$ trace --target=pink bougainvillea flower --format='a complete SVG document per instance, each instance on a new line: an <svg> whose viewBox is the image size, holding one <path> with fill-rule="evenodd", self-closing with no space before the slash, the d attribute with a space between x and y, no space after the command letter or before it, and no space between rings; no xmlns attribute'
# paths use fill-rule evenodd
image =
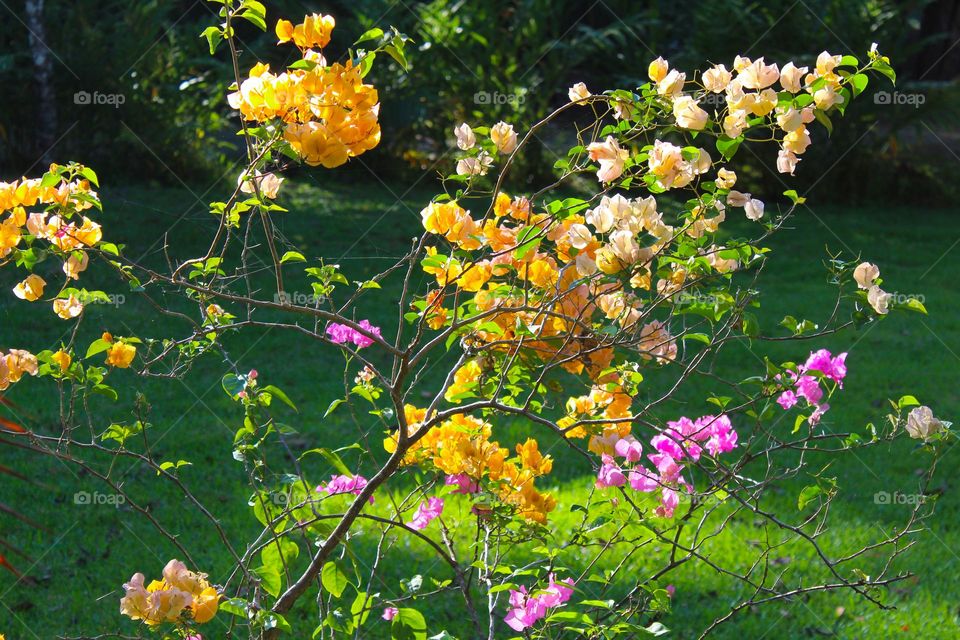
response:
<svg viewBox="0 0 960 640"><path fill-rule="evenodd" d="M626 482L626 476L617 464L612 456L605 454L602 457L602 464L597 477L596 484L597 488L617 487L623 486Z"/></svg>
<svg viewBox="0 0 960 640"><path fill-rule="evenodd" d="M416 530L422 530L426 528L430 522L441 515L444 505L443 499L438 497L432 497L420 504L412 519L408 524L409 527Z"/></svg>
<svg viewBox="0 0 960 640"><path fill-rule="evenodd" d="M780 394L776 402L785 410L788 410L797 404L798 399L793 390L787 390Z"/></svg>
<svg viewBox="0 0 960 640"><path fill-rule="evenodd" d="M799 377L796 383L796 393L805 399L811 406L818 405L823 396L823 390L820 386L816 377L804 375Z"/></svg>
<svg viewBox="0 0 960 640"><path fill-rule="evenodd" d="M351 476L343 475L333 475L329 482L319 485L315 490L320 493L325 493L329 496L341 494L351 493L359 495L368 483L367 479L360 475ZM375 501L372 495L369 500L370 504Z"/></svg>
<svg viewBox="0 0 960 640"><path fill-rule="evenodd" d="M628 462L636 462L640 461L642 454L642 444L631 436L626 437L628 438L623 438L618 441L615 446L615 451L617 455L624 458Z"/></svg>
<svg viewBox="0 0 960 640"><path fill-rule="evenodd" d="M382 618L388 621L392 621L399 611L396 607L385 607L383 611Z"/></svg>
<svg viewBox="0 0 960 640"><path fill-rule="evenodd" d="M844 352L835 357L826 349L821 349L811 353L803 367L803 371L819 371L827 378L835 382L842 387L842 381L846 375L847 371L845 360L848 354Z"/></svg>
<svg viewBox="0 0 960 640"><path fill-rule="evenodd" d="M364 348L373 344L374 340L366 335L355 329L339 323L330 323L326 329L326 335L329 340L337 344L344 344L351 343L360 348ZM367 332L381 338L381 332L380 328L374 326L367 320L365 319L358 322L357 325Z"/></svg>
<svg viewBox="0 0 960 640"><path fill-rule="evenodd" d="M449 486L457 486L458 488L451 493L456 494L470 494L479 492L479 487L478 483L465 473L460 473L462 474L447 475L445 479L445 484Z"/></svg>
<svg viewBox="0 0 960 640"><path fill-rule="evenodd" d="M509 600L511 608L505 619L506 624L516 631L522 631L532 626L538 621L546 616L547 610L565 604L573 594L575 584L571 577L561 581L555 580L555 575L550 573L548 587L542 591L531 595L523 585L519 590L510 590L510 596Z"/></svg>

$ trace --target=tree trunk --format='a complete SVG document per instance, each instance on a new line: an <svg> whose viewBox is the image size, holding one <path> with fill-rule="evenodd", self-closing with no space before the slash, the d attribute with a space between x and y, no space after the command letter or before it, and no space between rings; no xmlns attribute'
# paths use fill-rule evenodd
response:
<svg viewBox="0 0 960 640"><path fill-rule="evenodd" d="M29 39L31 56L33 63L38 102L37 117L37 133L36 137L40 159L47 165L51 162L51 151L56 139L57 121L55 93L52 81L51 52L46 43L46 35L43 17L44 0L26 0L25 5L26 22L30 32Z"/></svg>

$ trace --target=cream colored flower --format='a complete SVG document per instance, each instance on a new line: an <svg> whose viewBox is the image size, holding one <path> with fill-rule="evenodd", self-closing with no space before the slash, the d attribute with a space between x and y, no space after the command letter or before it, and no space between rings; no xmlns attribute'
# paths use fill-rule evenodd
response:
<svg viewBox="0 0 960 640"><path fill-rule="evenodd" d="M602 182L609 182L615 180L622 174L625 162L629 157L629 152L621 147L613 136L607 136L604 142L593 142L587 148L590 159L599 163L600 167L597 173L598 180Z"/></svg>
<svg viewBox="0 0 960 640"><path fill-rule="evenodd" d="M78 258L76 253L71 253L70 257L63 263L63 270L67 277L75 280L79 279L79 273L85 271L89 262L89 255L83 251Z"/></svg>
<svg viewBox="0 0 960 640"><path fill-rule="evenodd" d="M685 81L685 74L672 69L657 85L657 90L659 95L671 98L678 96L683 89Z"/></svg>
<svg viewBox="0 0 960 640"><path fill-rule="evenodd" d="M907 418L906 430L910 437L916 439L928 440L943 429L943 423L935 417L931 409L927 406L919 406L910 411Z"/></svg>
<svg viewBox="0 0 960 640"><path fill-rule="evenodd" d="M752 198L744 204L745 213L747 218L753 221L758 221L763 217L765 206L763 202L754 198Z"/></svg>
<svg viewBox="0 0 960 640"><path fill-rule="evenodd" d="M802 78L808 71L808 67L796 67L792 61L783 66L780 72L780 82L782 87L787 91L791 93L798 93L802 88Z"/></svg>
<svg viewBox="0 0 960 640"><path fill-rule="evenodd" d="M874 264L867 262L861 262L854 270L853 276L859 288L864 290L868 290L873 286L875 281L879 278L880 274L879 268Z"/></svg>
<svg viewBox="0 0 960 640"><path fill-rule="evenodd" d="M485 152L481 152L477 157L470 157L459 160L456 167L457 174L462 175L485 175L488 171L493 162L493 158Z"/></svg>
<svg viewBox="0 0 960 640"><path fill-rule="evenodd" d="M720 189L732 189L736 182L737 176L735 172L725 168L720 168L717 173L717 178L715 181L716 186Z"/></svg>
<svg viewBox="0 0 960 640"><path fill-rule="evenodd" d="M779 79L780 75L777 64L765 65L763 56L740 70L737 77L745 88L758 90L767 88Z"/></svg>
<svg viewBox="0 0 960 640"><path fill-rule="evenodd" d="M242 173L238 180L241 192L249 194L255 194L258 187L261 196L271 199L276 199L281 185L284 179L272 173L262 174L258 169L252 176L248 177L246 173Z"/></svg>
<svg viewBox="0 0 960 640"><path fill-rule="evenodd" d="M702 82L706 90L713 93L720 93L726 90L732 79L732 73L726 69L723 64L719 64L704 72L702 78Z"/></svg>
<svg viewBox="0 0 960 640"><path fill-rule="evenodd" d="M734 207L745 207L752 197L750 193L743 193L732 189L727 196L727 205Z"/></svg>
<svg viewBox="0 0 960 640"><path fill-rule="evenodd" d="M845 101L844 97L837 92L833 86L829 84L813 93L814 103L819 110L827 110L837 104L841 104Z"/></svg>
<svg viewBox="0 0 960 640"><path fill-rule="evenodd" d="M734 110L724 117L722 124L724 134L731 138L738 138L747 127L747 112L743 110Z"/></svg>
<svg viewBox="0 0 960 640"><path fill-rule="evenodd" d="M786 149L781 149L778 154L776 165L778 172L793 175L799 160L796 154Z"/></svg>
<svg viewBox="0 0 960 640"><path fill-rule="evenodd" d="M706 125L708 118L708 113L698 106L698 101L688 96L680 96L673 102L673 114L676 120L678 126L686 129L697 130L702 130Z"/></svg>
<svg viewBox="0 0 960 640"><path fill-rule="evenodd" d="M77 317L83 310L84 306L77 297L71 294L67 299L59 298L53 301L53 311L61 318L66 320Z"/></svg>
<svg viewBox="0 0 960 640"><path fill-rule="evenodd" d="M518 137L512 125L502 121L492 127L490 131L490 137L499 152L505 154L510 154L516 149L518 142Z"/></svg>
<svg viewBox="0 0 960 640"><path fill-rule="evenodd" d="M584 82L580 82L573 85L568 91L568 95L570 102L582 102L589 98L591 95Z"/></svg>
<svg viewBox="0 0 960 640"><path fill-rule="evenodd" d="M883 291L878 285L873 285L868 290L867 299L868 297L868 302L877 314L884 315L888 313L889 309L889 303L893 295Z"/></svg>
<svg viewBox="0 0 960 640"><path fill-rule="evenodd" d="M14 287L13 292L18 298L29 301L35 301L41 297L46 283L41 277L36 274L30 274L21 282Z"/></svg>
<svg viewBox="0 0 960 640"><path fill-rule="evenodd" d="M462 123L453 129L457 140L457 146L462 150L467 150L472 149L476 142L476 138L470 126L466 123Z"/></svg>

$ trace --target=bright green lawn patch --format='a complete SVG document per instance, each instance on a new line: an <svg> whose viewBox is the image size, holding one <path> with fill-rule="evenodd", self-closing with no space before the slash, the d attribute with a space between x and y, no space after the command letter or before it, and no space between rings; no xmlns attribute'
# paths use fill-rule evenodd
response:
<svg viewBox="0 0 960 640"><path fill-rule="evenodd" d="M947 252L956 239L943 232L951 228L955 213L889 209L838 210L816 204L816 212L802 211L794 221L795 228L774 239L772 262L761 279L762 305L758 315L766 334L787 314L823 321L833 294L822 267L826 245L880 263L887 291L924 295L930 317L900 315L880 324L815 343L731 345L718 358L715 372L741 378L763 371L758 355L778 360L803 358L811 348L849 350L850 375L828 416L826 428L861 432L866 422L882 420L886 399L912 392L946 419L956 419L960 405L956 383L960 369L960 297L954 275L960 265L960 248ZM16 542L32 559L11 557L37 580L35 584L18 583L0 573L0 630L10 638L49 638L121 631L134 634L136 626L118 615L119 586L137 570L152 575L179 552L128 505L76 505L75 492L109 494L111 489L76 467L21 450L0 446L0 463L30 474L38 485L3 479L2 501L49 527L46 533L5 518L1 536ZM918 575L886 594L895 611L882 611L846 593L820 595L744 612L716 633L718 638L803 637L957 637L959 506L950 481L958 470L957 453L950 451L938 473L943 493L928 535L902 557L899 566ZM191 461L180 477L213 512L237 546L260 530L249 509L242 466L231 459L232 437L240 416L219 385L228 365L212 357L200 360L184 381L151 380L143 387L150 405L150 444L158 459ZM277 216L280 231L308 255L339 264L351 280L365 280L402 254L419 230L419 211L431 193L419 188L396 203L403 190L366 184L360 200L353 185L300 187L284 194L290 213ZM358 434L343 408L325 421L322 417L331 400L342 395L342 357L331 349L276 329L226 338L233 358L287 392L301 411L280 416L299 433L291 439L296 450L353 443ZM103 193L105 237L128 244L128 253L154 262L197 256L212 220L204 205L183 190L129 189ZM904 518L905 507L874 504L875 491L910 492L915 468L909 442L868 449L833 467L841 488L833 516L834 527L820 539L834 553L854 550ZM184 496L149 470L121 457L112 476L188 549L197 565L220 583L232 567L212 524L185 507ZM673 613L662 620L678 638L690 638L746 595L736 583L703 567L686 566L663 582L676 585ZM585 500L592 487L591 469L582 459L559 446L551 449L559 464L544 486L555 490L561 504L550 523L558 546L580 515L569 507ZM106 329L118 334L149 336L187 330L159 317L136 295L124 292L127 302L116 309L91 309L82 331L89 339ZM3 345L39 349L58 339L66 325L44 310L2 294ZM400 592L400 580L418 574L449 577L421 544L395 535L376 587L385 598ZM32 428L55 432L58 414L53 386L26 379L8 394ZM752 541L780 533L740 519L710 545L708 554L720 564L744 568ZM460 604L452 596L418 601L433 634L443 629L469 639ZM789 542L776 560L791 584L825 579L807 547ZM709 412L703 399L713 387L698 377L674 404L663 410L662 419ZM370 296L362 310L377 324L392 328L397 322L396 292L388 287ZM552 440L540 428L514 422L497 425L496 437L508 447L532 433L548 445ZM648 576L670 550L654 543L636 554L628 575ZM779 487L766 506L793 515L803 479ZM99 434L110 420L129 418L130 398L115 405L104 399L94 409L104 422L91 427ZM315 610L306 598L291 620L304 638L314 629L305 621ZM321 457L306 458L306 474L315 484L331 473ZM362 442L381 460L383 433L375 426ZM383 638L386 626L374 614L364 637ZM378 531L368 526L369 535L355 538L362 558ZM9 291L15 281L11 268L1 272L0 290ZM389 515L390 496L382 495L374 509ZM468 507L452 498L447 518ZM270 275L265 266L257 280L269 292ZM652 370L647 376L651 388L663 383ZM221 636L219 622L212 622L209 637ZM462 541L459 551L467 558L470 541ZM610 556L600 566L613 566L620 557Z"/></svg>

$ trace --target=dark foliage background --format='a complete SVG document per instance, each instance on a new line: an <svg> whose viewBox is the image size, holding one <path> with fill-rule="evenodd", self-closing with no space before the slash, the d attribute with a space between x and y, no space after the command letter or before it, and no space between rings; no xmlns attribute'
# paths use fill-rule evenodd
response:
<svg viewBox="0 0 960 640"><path fill-rule="evenodd" d="M332 13L339 23L328 54L340 56L363 29L394 24L414 39L407 74L393 64L379 64L372 78L382 91L383 144L336 178L408 180L449 167L450 129L459 121L491 124L502 118L522 128L564 102L568 85L584 80L593 92L616 87L631 88L644 81L648 62L659 54L689 72L707 61L730 64L736 54L810 64L809 54L824 50L861 55L876 41L899 70L898 93L923 99L922 106L862 98L848 113L849 122L830 141L822 130L798 169L800 190L815 190L835 201L897 200L937 204L956 198L958 167L956 125L960 102L955 80L960 70L960 2L953 0L529 0L467 1L360 0L324 2L277 1L269 3L271 25L279 16L295 19L308 12ZM232 77L223 54L211 58L198 33L216 20L213 5L203 0L3 0L0 5L5 27L0 33L0 80L5 91L0 106L0 176L7 179L38 171L50 159L74 159L96 167L108 181L158 182L202 188L230 173L237 123L223 99ZM532 180L550 171L556 151L570 144L566 127L544 131L524 159L525 175ZM274 36L242 24L239 33L249 67L254 57L282 66L286 52L274 46ZM52 70L52 100L45 100L34 61L39 46ZM29 4L42 6L43 42L31 38ZM763 173L758 160L752 179L762 189L780 190L779 176ZM814 183L803 168L835 165ZM99 96L122 96L122 105L95 104ZM876 83L869 90L895 91Z"/></svg>

